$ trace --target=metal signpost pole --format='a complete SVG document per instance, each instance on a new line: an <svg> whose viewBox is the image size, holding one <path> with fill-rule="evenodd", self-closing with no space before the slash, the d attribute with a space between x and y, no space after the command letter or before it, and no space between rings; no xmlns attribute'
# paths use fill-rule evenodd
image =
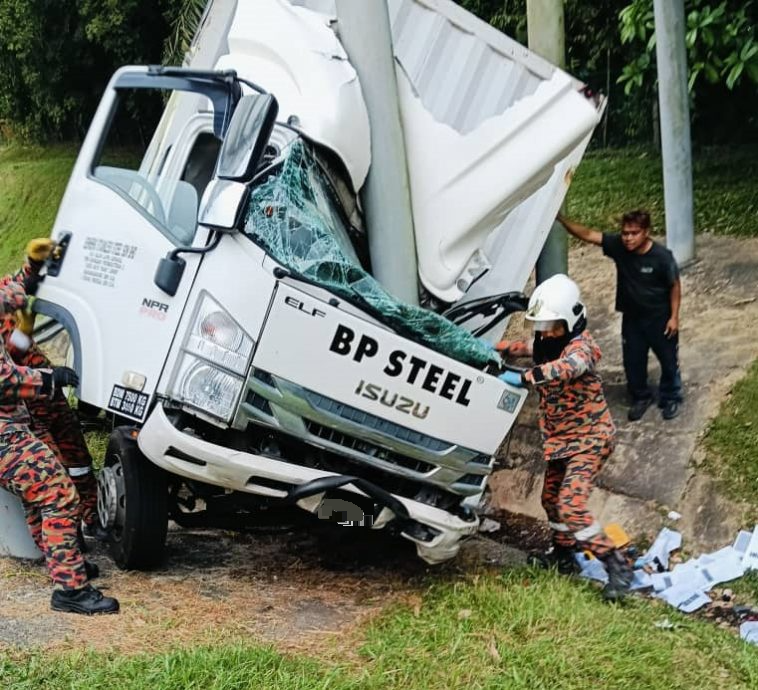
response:
<svg viewBox="0 0 758 690"><path fill-rule="evenodd" d="M369 175L361 193L369 229L369 245L374 276L395 296L406 303L418 305L417 262L405 144L400 115L390 22L386 0L337 0L336 4L340 39L359 76L370 119L372 160Z"/></svg>

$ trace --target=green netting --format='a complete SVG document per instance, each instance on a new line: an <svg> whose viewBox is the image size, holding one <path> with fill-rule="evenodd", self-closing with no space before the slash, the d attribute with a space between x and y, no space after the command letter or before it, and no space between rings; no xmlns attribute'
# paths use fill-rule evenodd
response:
<svg viewBox="0 0 758 690"><path fill-rule="evenodd" d="M482 367L496 360L492 349L465 330L433 312L399 302L360 266L341 216L337 211L331 190L311 153L299 139L290 147L281 172L253 190L245 231L280 263L295 274L322 287L364 309L397 332L432 349L473 366Z"/></svg>

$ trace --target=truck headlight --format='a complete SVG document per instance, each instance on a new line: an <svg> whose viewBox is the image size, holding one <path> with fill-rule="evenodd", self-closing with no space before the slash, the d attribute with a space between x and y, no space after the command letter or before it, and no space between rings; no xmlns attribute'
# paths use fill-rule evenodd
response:
<svg viewBox="0 0 758 690"><path fill-rule="evenodd" d="M207 294L203 293L196 308L182 348L183 352L174 374L171 389L172 396L176 399L226 421L230 420L243 385L254 343L252 339L216 301Z"/></svg>

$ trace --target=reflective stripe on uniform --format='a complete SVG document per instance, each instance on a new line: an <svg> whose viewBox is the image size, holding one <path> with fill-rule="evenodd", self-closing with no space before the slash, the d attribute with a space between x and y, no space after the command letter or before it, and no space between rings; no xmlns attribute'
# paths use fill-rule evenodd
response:
<svg viewBox="0 0 758 690"><path fill-rule="evenodd" d="M594 522L589 526L585 528L579 530L573 533L575 538L579 541L587 541L601 532L602 530L600 523Z"/></svg>
<svg viewBox="0 0 758 690"><path fill-rule="evenodd" d="M548 522L549 526L552 530L560 532L570 532L569 527L562 523Z"/></svg>
<svg viewBox="0 0 758 690"><path fill-rule="evenodd" d="M84 476L88 474L92 471L92 467L69 467L67 469L69 476L74 477L80 477Z"/></svg>

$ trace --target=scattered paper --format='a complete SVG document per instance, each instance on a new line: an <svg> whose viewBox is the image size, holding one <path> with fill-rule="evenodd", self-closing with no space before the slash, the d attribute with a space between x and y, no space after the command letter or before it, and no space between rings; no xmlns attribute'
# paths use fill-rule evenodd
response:
<svg viewBox="0 0 758 690"><path fill-rule="evenodd" d="M636 570L634 573L634 577L630 587L631 590L647 589L653 586L651 575L642 570Z"/></svg>
<svg viewBox="0 0 758 690"><path fill-rule="evenodd" d="M752 532L741 530L738 534L733 546L734 550L744 557L745 552L746 552L752 536Z"/></svg>
<svg viewBox="0 0 758 690"><path fill-rule="evenodd" d="M740 625L740 637L749 643L758 645L758 621L748 621Z"/></svg>
<svg viewBox="0 0 758 690"><path fill-rule="evenodd" d="M479 528L479 532L489 533L498 532L501 528L501 524L494 520L488 518L484 518L480 523Z"/></svg>
<svg viewBox="0 0 758 690"><path fill-rule="evenodd" d="M664 568L668 568L670 553L680 548L682 543L682 538L680 533L664 527L659 533L651 547L636 563L642 566L652 563L657 560Z"/></svg>
<svg viewBox="0 0 758 690"><path fill-rule="evenodd" d="M674 521L678 521L682 516L682 514L676 511L670 511L667 516L670 520Z"/></svg>
<svg viewBox="0 0 758 690"><path fill-rule="evenodd" d="M595 558L588 558L582 553L576 554L576 561L581 570L579 576L585 578L598 581L602 583L607 583L609 579L605 568L602 562Z"/></svg>
<svg viewBox="0 0 758 690"><path fill-rule="evenodd" d="M743 565L745 570L754 569L758 569L758 524L753 532L749 543L743 557Z"/></svg>
<svg viewBox="0 0 758 690"><path fill-rule="evenodd" d="M753 532L740 531L734 544L675 565L672 569L668 571L670 553L681 547L682 541L681 534L667 528L662 529L650 549L637 560L631 590L652 588L654 597L661 599L685 613L691 613L712 602L707 593L716 585L742 577L748 568L758 568L758 525ZM758 621L751 621L740 627L743 638L758 644ZM578 561L583 570L582 574L590 578L584 571L588 564ZM658 571L651 573L650 566Z"/></svg>
<svg viewBox="0 0 758 690"><path fill-rule="evenodd" d="M660 592L657 596L676 608L686 613L690 613L695 611L705 605L709 604L711 600L708 596L701 591L693 591L688 585L678 585Z"/></svg>

